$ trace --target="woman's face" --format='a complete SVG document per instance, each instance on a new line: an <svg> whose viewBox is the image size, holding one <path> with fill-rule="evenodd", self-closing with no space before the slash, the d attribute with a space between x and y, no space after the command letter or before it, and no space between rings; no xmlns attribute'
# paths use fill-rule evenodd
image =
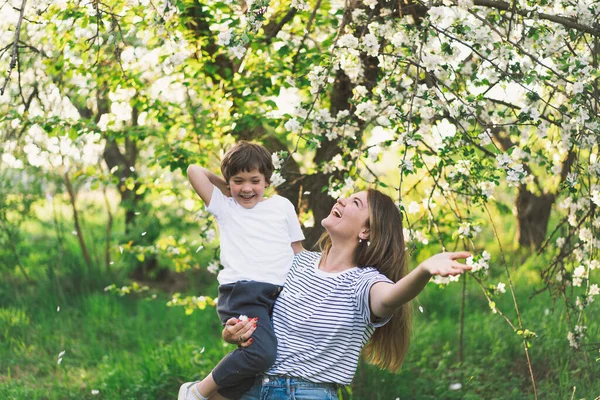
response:
<svg viewBox="0 0 600 400"><path fill-rule="evenodd" d="M346 198L339 198L330 213L321 223L324 228L329 232L330 236L336 236L344 238L353 237L358 241L360 233L364 231L367 227L367 223L369 216L369 212L367 200L367 192L363 191L354 194Z"/></svg>

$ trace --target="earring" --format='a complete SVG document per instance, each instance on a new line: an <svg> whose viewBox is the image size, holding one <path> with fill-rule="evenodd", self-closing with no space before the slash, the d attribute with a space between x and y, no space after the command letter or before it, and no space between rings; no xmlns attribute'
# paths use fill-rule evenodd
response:
<svg viewBox="0 0 600 400"><path fill-rule="evenodd" d="M371 243L369 242L371 241L367 241L367 246L370 246Z"/></svg>
<svg viewBox="0 0 600 400"><path fill-rule="evenodd" d="M359 237L359 241L358 239L359 243L362 243L363 239Z"/></svg>

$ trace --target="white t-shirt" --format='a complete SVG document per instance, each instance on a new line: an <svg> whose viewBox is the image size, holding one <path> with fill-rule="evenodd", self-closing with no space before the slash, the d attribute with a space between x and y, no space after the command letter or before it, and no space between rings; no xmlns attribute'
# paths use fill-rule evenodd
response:
<svg viewBox="0 0 600 400"><path fill-rule="evenodd" d="M213 187L213 192L207 210L215 216L218 224L220 239L220 257L223 268L218 276L218 284L228 284L243 280L250 280L282 285L291 266L294 255L291 243L305 239L304 238L294 207L290 201L283 197L275 195L258 203L251 209L247 209L241 206L230 197L225 196L217 187Z"/></svg>
<svg viewBox="0 0 600 400"><path fill-rule="evenodd" d="M303 251L295 257L283 289L274 305L273 322L278 344L276 361L266 373L302 378L312 382L321 382L349 385L355 374L361 350L377 328L387 323L391 316L375 322L371 320L370 300L370 287L377 282L394 283L373 267L355 267L339 273L328 273L317 268L322 253Z"/></svg>

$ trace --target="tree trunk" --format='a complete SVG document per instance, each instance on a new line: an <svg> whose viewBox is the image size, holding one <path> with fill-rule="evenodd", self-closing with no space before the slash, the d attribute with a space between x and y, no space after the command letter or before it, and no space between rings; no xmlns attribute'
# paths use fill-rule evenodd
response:
<svg viewBox="0 0 600 400"><path fill-rule="evenodd" d="M76 193L70 180L68 173L64 173L64 179L65 183L68 193L73 212L73 217L76 230L76 233L78 240L87 268L87 272L89 273L92 267L92 263L90 255L85 242L82 229L79 220L79 215L78 210L76 206Z"/></svg>
<svg viewBox="0 0 600 400"><path fill-rule="evenodd" d="M539 249L545 239L552 207L556 197L554 194L546 194L536 195L527 190L525 187L520 187L516 200L517 216L517 234L516 238L520 247L524 248Z"/></svg>

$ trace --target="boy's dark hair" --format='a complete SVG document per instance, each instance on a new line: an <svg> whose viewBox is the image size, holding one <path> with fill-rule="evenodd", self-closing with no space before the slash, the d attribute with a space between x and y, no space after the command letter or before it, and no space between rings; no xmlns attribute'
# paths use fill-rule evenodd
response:
<svg viewBox="0 0 600 400"><path fill-rule="evenodd" d="M224 178L227 183L235 175L242 171L249 172L254 169L258 169L259 172L264 175L266 182L270 183L271 178L274 168L272 161L271 154L261 145L244 141L240 141L226 153L221 162L221 171Z"/></svg>

